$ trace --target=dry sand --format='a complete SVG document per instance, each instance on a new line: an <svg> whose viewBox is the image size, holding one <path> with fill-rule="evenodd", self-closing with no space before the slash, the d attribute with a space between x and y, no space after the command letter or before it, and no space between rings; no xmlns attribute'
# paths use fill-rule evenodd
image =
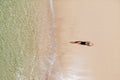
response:
<svg viewBox="0 0 120 80"><path fill-rule="evenodd" d="M52 80L120 80L120 35L119 37L120 31L120 22L119 24L120 18L120 2L117 0L54 0L55 18L56 34L57 32L56 38L57 36L58 59L55 65L55 67L53 73L54 76ZM94 46L90 47L77 45L68 43L71 41L75 41L76 40L81 40L90 41L94 43Z"/></svg>

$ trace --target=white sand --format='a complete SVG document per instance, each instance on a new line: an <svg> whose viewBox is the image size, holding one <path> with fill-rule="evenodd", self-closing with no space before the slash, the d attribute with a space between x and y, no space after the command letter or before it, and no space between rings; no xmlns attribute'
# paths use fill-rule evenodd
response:
<svg viewBox="0 0 120 80"><path fill-rule="evenodd" d="M56 34L57 40L58 56L58 60L55 65L55 67L53 72L54 78L53 76L51 80L120 80L120 76L119 78L120 72L120 35L119 37L120 31L120 22L119 24L120 18L120 2L117 0L54 0L55 17L56 23L55 21L56 26L56 30L57 36ZM90 47L71 44L69 42L75 40L81 40L90 41L94 43L94 46Z"/></svg>

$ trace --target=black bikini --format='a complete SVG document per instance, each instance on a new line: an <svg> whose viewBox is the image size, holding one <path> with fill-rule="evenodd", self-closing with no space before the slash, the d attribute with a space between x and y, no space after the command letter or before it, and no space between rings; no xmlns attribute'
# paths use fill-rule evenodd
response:
<svg viewBox="0 0 120 80"><path fill-rule="evenodd" d="M81 41L80 44L82 45L86 45L88 43L86 42Z"/></svg>

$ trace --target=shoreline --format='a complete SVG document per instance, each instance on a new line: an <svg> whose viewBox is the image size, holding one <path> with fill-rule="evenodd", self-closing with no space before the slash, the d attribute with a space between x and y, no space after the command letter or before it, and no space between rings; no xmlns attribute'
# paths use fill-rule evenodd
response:
<svg viewBox="0 0 120 80"><path fill-rule="evenodd" d="M27 80L25 79L30 80L45 80L47 76L49 68L50 68L51 64L53 64L52 61L54 61L54 57L53 57L55 53L52 52L56 51L53 49L53 42L54 42L52 37L53 33L53 29L51 28L53 24L50 7L50 4L48 0L40 0L31 1L33 0L28 1L24 0L18 1L13 0L11 1L3 1L3 3L1 5L1 10L0 8L1 14L0 19L1 17L0 24L0 35L1 55L0 62L1 60L0 66L1 64L0 72L1 70L0 79L3 80Z"/></svg>

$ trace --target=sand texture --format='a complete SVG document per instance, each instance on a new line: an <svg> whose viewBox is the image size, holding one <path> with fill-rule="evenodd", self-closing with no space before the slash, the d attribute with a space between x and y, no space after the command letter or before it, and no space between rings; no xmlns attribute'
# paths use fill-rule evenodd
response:
<svg viewBox="0 0 120 80"><path fill-rule="evenodd" d="M57 71L53 71L53 74L57 76L57 77L52 77L52 79L50 80L56 79L54 80L120 80L120 54L120 35L119 37L120 31L120 2L117 0L54 0L55 17L55 21L57 37L58 57L58 62L56 62L55 69ZM71 41L75 41L76 40L90 41L94 43L94 46L90 47L86 46L82 46L74 44L70 44L69 42Z"/></svg>

